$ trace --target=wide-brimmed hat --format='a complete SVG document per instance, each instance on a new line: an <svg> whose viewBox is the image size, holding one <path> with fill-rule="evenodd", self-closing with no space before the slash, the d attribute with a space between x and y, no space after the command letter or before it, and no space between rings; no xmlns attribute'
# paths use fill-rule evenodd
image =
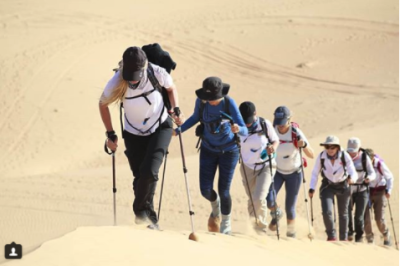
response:
<svg viewBox="0 0 400 266"><path fill-rule="evenodd" d="M139 47L130 47L124 52L123 57L123 67L122 76L124 80L129 81L140 81L143 76L144 76L144 72L146 68L147 62L147 57L144 51Z"/></svg>
<svg viewBox="0 0 400 266"><path fill-rule="evenodd" d="M285 125L290 118L291 116L291 111L285 106L280 106L275 110L274 115L273 126L281 125Z"/></svg>
<svg viewBox="0 0 400 266"><path fill-rule="evenodd" d="M252 102L248 101L247 101L240 104L239 109L245 123L246 124L250 124L254 122L254 118L255 112L256 111L255 106Z"/></svg>
<svg viewBox="0 0 400 266"><path fill-rule="evenodd" d="M203 82L202 88L196 90L196 93L197 97L201 99L201 100L210 101L219 99L227 95L229 91L230 85L222 82L220 78L216 77L207 77Z"/></svg>
<svg viewBox="0 0 400 266"><path fill-rule="evenodd" d="M340 143L339 138L333 135L331 135L327 137L325 142L321 143L320 142L320 146L331 145L335 145L340 146Z"/></svg>
<svg viewBox="0 0 400 266"><path fill-rule="evenodd" d="M348 140L347 149L348 152L358 152L361 147L361 140L359 138L353 137Z"/></svg>

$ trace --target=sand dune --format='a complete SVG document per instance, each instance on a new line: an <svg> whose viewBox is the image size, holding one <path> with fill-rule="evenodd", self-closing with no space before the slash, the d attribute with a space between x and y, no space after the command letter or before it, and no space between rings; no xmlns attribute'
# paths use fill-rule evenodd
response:
<svg viewBox="0 0 400 266"><path fill-rule="evenodd" d="M245 100L254 101L260 115L271 120L274 109L280 105L286 105L294 111L294 120L298 122L316 151L320 151L318 145L328 134L336 134L344 145L349 137L359 136L365 147L372 147L382 156L394 174L395 182L391 203L395 228L399 229L399 198L398 194L399 158L399 59L398 0L355 0L348 2L322 0L210 1L155 1L140 3L129 1L71 1L63 3L46 0L0 2L0 134L2 138L0 160L0 246L14 241L24 246L24 259L9 265L122 265L135 263L204 265L212 258L219 263L245 263L252 262L348 265L359 263L370 265L384 262L389 265L399 265L398 252L393 248L383 248L378 238L375 245L343 243L326 243L319 199L313 201L315 239L312 243L307 239L308 229L303 187L300 192L297 208L298 240L277 240L273 232L261 237L254 232L247 217L246 198L240 176L237 170L232 187L234 237L206 234L206 221L210 210L209 203L201 197L198 184L198 157L195 147L197 140L192 129L183 135L196 228L201 238L198 244L187 240L190 224L178 139L172 141L168 159L160 223L164 232L153 232L133 225L132 202L132 177L124 155L122 141L117 154L117 201L118 227L112 227L112 197L111 158L103 153L104 131L97 109L98 98L126 47L158 42L169 51L178 65L173 76L179 90L181 110L188 116L192 113L196 90L206 76L216 75L231 84L230 95L239 103ZM119 131L118 107L112 107L114 128ZM309 182L313 160L305 171ZM160 185L156 193L157 208L160 194ZM278 202L282 203L284 193L279 193ZM285 235L285 225L281 225L281 236Z"/></svg>

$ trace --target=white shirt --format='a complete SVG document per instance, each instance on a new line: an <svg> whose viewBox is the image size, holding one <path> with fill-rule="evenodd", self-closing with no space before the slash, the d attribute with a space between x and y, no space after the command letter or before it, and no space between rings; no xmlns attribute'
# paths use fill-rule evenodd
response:
<svg viewBox="0 0 400 266"><path fill-rule="evenodd" d="M315 162L314 169L313 168L310 184L310 188L314 190L317 184L319 174L322 168L321 165L321 157L324 161L325 170L323 170L326 177L330 181L334 183L338 183L343 181L347 179L347 176L344 175L344 168L342 164L341 157L343 151L339 151L338 157L332 166L331 160L327 158L327 154L325 150L318 156ZM347 174L351 179L353 183L358 179L358 175L356 171L352 160L349 154L345 151L344 156L346 164Z"/></svg>
<svg viewBox="0 0 400 266"><path fill-rule="evenodd" d="M154 89L147 75L147 71L145 71L137 89L130 89L128 86L123 102L125 116L125 130L132 134L144 136L149 135L155 132L159 125L158 120L161 114L161 123L167 119L168 115L166 108L164 106L162 95L156 90L147 96L146 97L151 102L151 106L144 97L140 97L133 99L125 99L128 97L132 97L140 95L143 93L148 92ZM165 69L151 63L153 67L155 76L162 87L168 88L173 85L172 77L167 73ZM119 82L122 78L117 71L107 84L103 92L105 97L108 97L111 93L113 89Z"/></svg>
<svg viewBox="0 0 400 266"><path fill-rule="evenodd" d="M269 143L267 138L262 130L262 127L259 118L257 118L257 123L258 123L256 131L261 131L260 133L252 134L248 134L244 136L240 136L241 142L241 152L243 161L247 167L252 169L259 170L269 164L267 161L264 166L261 164L256 166L256 163L262 163L267 159L261 159L261 154L266 148ZM279 140L272 125L270 121L264 119L267 127L268 136L272 143ZM272 159L272 165L276 165L275 161L276 160Z"/></svg>
<svg viewBox="0 0 400 266"><path fill-rule="evenodd" d="M358 174L358 178L356 182L356 183L360 184L364 183L363 182L367 175L369 177L367 178L371 181L372 181L376 179L376 175L370 159L368 155L366 157L366 162L367 174L364 171L362 164L362 156L363 152L361 150L356 157L352 159L356 170ZM366 191L366 186L351 186L351 193Z"/></svg>
<svg viewBox="0 0 400 266"><path fill-rule="evenodd" d="M302 163L299 150L294 145L291 141L292 141L292 125L289 129L285 134L280 134L277 127L275 127L275 132L276 130L277 135L281 141L288 141L292 143L281 143L278 147L276 152L277 156L276 160L277 162L277 171L283 174L290 174L299 170ZM305 136L302 131L298 128L296 128L297 132L297 137L299 136L302 141L308 142Z"/></svg>
<svg viewBox="0 0 400 266"><path fill-rule="evenodd" d="M393 187L393 175L385 163L381 160L380 161L380 170L382 171L382 175L378 169L378 163L379 159L375 158L373 165L376 175L376 179L372 182L370 182L370 188L373 188L381 186L386 186L386 190L387 189L390 195Z"/></svg>

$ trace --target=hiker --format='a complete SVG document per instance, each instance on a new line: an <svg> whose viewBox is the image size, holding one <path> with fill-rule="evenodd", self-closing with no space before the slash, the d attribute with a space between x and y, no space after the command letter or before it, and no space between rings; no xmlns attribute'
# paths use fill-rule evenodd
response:
<svg viewBox="0 0 400 266"><path fill-rule="evenodd" d="M374 211L374 218L376 222L378 228L381 234L383 234L384 240L384 245L391 246L391 238L389 228L386 224L385 217L385 209L390 198L392 192L393 184L393 175L388 167L385 163L379 156L375 154L374 150L370 149L366 149L369 155L376 174L376 179L369 183L370 205L367 205L367 209L365 212L365 228L366 238L368 243L374 243L374 235L372 231L371 211L372 207Z"/></svg>
<svg viewBox="0 0 400 266"><path fill-rule="evenodd" d="M350 190L349 185L357 180L358 176L352 160L350 156L346 151L342 150L339 142L339 138L335 136L328 136L325 142L319 144L326 149L321 152L315 162L315 163L310 182L309 197L312 198L318 181L319 172L321 173L322 179L321 186L319 191L321 202L323 218L328 241L336 241L336 222L335 195L336 195L338 211L339 227L339 239L342 241L347 241L348 227L348 208L350 197Z"/></svg>
<svg viewBox="0 0 400 266"><path fill-rule="evenodd" d="M201 88L196 91L197 99L196 99L194 112L181 127L176 129L174 136L180 131L184 132L200 121L201 124L196 131L202 131L202 140L200 150L200 188L202 196L211 202L212 211L208 223L208 227L209 231L227 234L231 233L231 204L230 188L235 168L239 159L239 148L236 142L235 134L239 134L243 136L247 134L247 130L235 101L227 95L231 85L222 82L220 78L216 77L209 77L204 80ZM213 188L214 179L217 167L219 171L218 190L218 195ZM229 121L222 116L221 112L226 113L233 118L234 123L232 126Z"/></svg>
<svg viewBox="0 0 400 266"><path fill-rule="evenodd" d="M157 216L153 207L153 200L158 178L158 173L171 139L172 130L172 120L169 116L163 102L162 95L154 88L150 79L153 72L160 85L167 89L172 108L178 108L178 97L177 90L170 75L162 68L148 62L145 52L140 47L129 47L123 54L123 61L119 68L106 86L101 97L99 104L100 115L106 128L107 146L111 151L116 151L118 146L118 138L113 127L108 106L112 103L122 102L124 107L125 129L122 134L125 142L125 153L127 157L134 177L133 184L134 197L133 208L136 223L150 223L150 228L158 229ZM173 117L176 123L181 124L183 119L182 115Z"/></svg>
<svg viewBox="0 0 400 266"><path fill-rule="evenodd" d="M241 141L241 155L243 161L240 170L242 176L242 180L246 193L249 198L248 203L248 212L250 216L256 218L255 230L262 230L266 228L268 224L267 219L267 211L268 211L266 199L272 180L276 168L276 164L274 154L279 144L279 140L271 122L257 115L255 106L252 102L246 101L238 107L248 130L248 134L240 137ZM270 164L272 164L272 168L269 168ZM268 157L271 156L271 161Z"/></svg>
<svg viewBox="0 0 400 266"><path fill-rule="evenodd" d="M358 178L356 182L350 186L350 198L348 210L349 216L349 225L348 240L351 241L353 240L353 235L355 232L355 242L359 242L359 243L363 241L364 225L364 216L366 207L369 199L367 190L368 186L371 181L375 180L376 176L375 172L370 159L365 150L361 148L361 142L359 138L353 137L348 140L347 151L352 159L356 170L358 174ZM352 214L353 206L355 206L354 220L354 224L355 228L353 228L353 219Z"/></svg>
<svg viewBox="0 0 400 266"><path fill-rule="evenodd" d="M277 231L277 224L282 215L282 213L278 206L275 206L276 198L284 183L286 192L285 199L285 207L287 222L287 237L296 237L295 225L297 197L302 183L303 177L301 169L303 162L303 160L300 155L299 149L303 149L307 157L314 158L314 152L310 144L302 131L298 127L296 123L292 122L292 112L285 106L279 106L275 111L273 124L280 142L276 154L277 169L274 176L273 185L267 198L268 206L271 210L271 216L273 217L269 225L269 229L273 231Z"/></svg>

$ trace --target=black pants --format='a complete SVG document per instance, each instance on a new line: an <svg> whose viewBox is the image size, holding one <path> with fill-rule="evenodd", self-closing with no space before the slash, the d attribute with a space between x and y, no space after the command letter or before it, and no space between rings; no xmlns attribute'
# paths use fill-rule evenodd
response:
<svg viewBox="0 0 400 266"><path fill-rule="evenodd" d="M368 202L368 194L366 190L365 190L361 192L354 192L351 197L352 197L349 203L349 235L353 235L355 231L356 237L355 235L356 241L360 240L363 235L364 231L364 216ZM352 214L354 213L354 227L353 224L353 219ZM354 211L353 213L353 208L355 205L355 213Z"/></svg>
<svg viewBox="0 0 400 266"><path fill-rule="evenodd" d="M134 178L133 183L133 187L135 198L133 204L133 211L138 219L144 219L149 218L152 223L157 224L157 216L154 210L153 201L154 196L158 179L158 173L171 140L172 134L172 120L168 117L153 134L146 136L142 136L134 135L124 130L124 139L126 148L125 153L128 159Z"/></svg>

